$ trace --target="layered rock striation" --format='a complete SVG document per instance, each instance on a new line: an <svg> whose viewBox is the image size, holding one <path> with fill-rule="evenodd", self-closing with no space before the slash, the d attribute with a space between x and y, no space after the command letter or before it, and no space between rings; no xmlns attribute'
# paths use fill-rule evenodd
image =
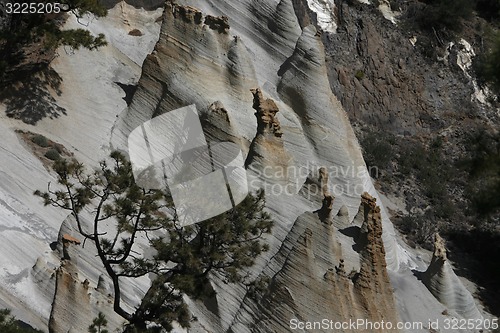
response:
<svg viewBox="0 0 500 333"><path fill-rule="evenodd" d="M87 332L88 327L101 311L105 315L108 322L107 330L111 331L121 327L125 321L113 311L113 298L107 287L106 278L101 275L93 283L85 276L89 276L89 264L100 264L88 247L93 246L92 241L87 240L86 249L82 248L81 242L78 237L79 235L74 218L70 214L61 225L55 251L61 259L59 267L52 272L51 279L55 281L55 287L52 294L52 303L48 327L50 333ZM88 259L91 255L94 260ZM40 266L37 261L38 271Z"/></svg>
<svg viewBox="0 0 500 333"><path fill-rule="evenodd" d="M264 174L264 168L269 167L279 170L286 170L291 160L291 156L286 152L282 136L283 134L279 120L277 116L279 109L274 100L270 99L265 99L261 90L257 88L251 90L254 97L253 102L253 107L256 111L255 116L257 119L257 131L255 137L252 141L248 155L245 163L248 168L253 169ZM280 176L276 176L277 172L267 179L273 181L279 181L279 178L287 178L286 172L282 172Z"/></svg>
<svg viewBox="0 0 500 333"><path fill-rule="evenodd" d="M413 264L409 254L404 251L369 176L360 148L346 113L335 95L331 92L322 34L305 1L280 0L271 2L250 0L232 1L214 0L203 2L184 0L176 4L167 1L159 40L154 50L145 60L137 91L130 105L118 118L113 130L112 147L126 150L127 136L131 130L154 117L187 105L196 104L208 140L234 142L239 144L247 161L247 177L266 190L267 208L276 222L272 235L266 240L270 245L270 251L256 259L256 264L249 273L249 277L268 277L272 282L260 299L253 299L246 286L227 284L215 275L211 277L217 300L209 306L198 300L187 299L191 311L198 321L193 324L193 330L212 332L289 331L288 323L292 319L312 320L326 317L340 321L355 318L394 321L399 317L388 271L395 274ZM283 172L285 182L269 183L258 165L263 168L275 167ZM420 283L407 269L404 274L410 275L413 284Z"/></svg>
<svg viewBox="0 0 500 333"><path fill-rule="evenodd" d="M269 268L263 272L269 275L270 282L266 290L256 296L250 297L245 300L241 311L253 311L260 314L258 323L251 323L249 318L243 316L231 329L240 332L289 332L292 324L299 322L320 322L325 318L334 322L344 322L362 320L377 322L392 322L395 328L398 318L393 294L385 263L385 252L381 237L382 230L379 207L375 203L374 198L365 193L359 210L363 220L360 233L356 240L356 248L336 230L335 226L339 221L329 224L324 223L319 215L309 212L305 213L298 217L273 261L278 262L280 269L276 272ZM347 327L340 328L333 327L318 327L309 330L316 332L383 332L398 331L385 328L365 326L354 329ZM243 327L254 324L254 330L248 330Z"/></svg>
<svg viewBox="0 0 500 333"><path fill-rule="evenodd" d="M142 75L132 103L119 117L113 131L112 146L118 148L126 147L126 138L130 131L153 117L186 105L195 104L201 113L216 102L223 104L231 121L231 132L240 138L241 145L248 148L254 140L254 156L248 152L248 162L261 153L266 159L260 158L263 166L277 167L288 174L285 178L297 192L311 171L325 165L337 187L338 206L331 208L336 211L344 204L351 217L357 213L361 187L377 197L367 171L358 143L345 112L329 86L323 43L312 18L308 21L303 17L313 14L309 11L300 9L306 2L283 0L275 3L247 0L238 2L214 1L201 3L185 0L176 4L166 2L160 38L154 50L144 63ZM281 137L264 140L260 139L254 116L252 89L258 89L272 99L279 110L275 115L280 124ZM397 269L400 261L393 228L382 206L381 211L385 232L383 236L390 268ZM211 28L206 22L208 15L220 18L221 22L228 22L229 31ZM298 208L286 219L288 224L304 211ZM283 140L283 150L276 149L275 155L263 152L275 145L281 146Z"/></svg>
<svg viewBox="0 0 500 333"><path fill-rule="evenodd" d="M385 258L385 250L382 238L383 233L381 219L380 208L376 203L376 199L365 192L361 197L361 202L358 214L359 218L363 220L357 242L357 244L360 248L360 271L354 282L356 292L359 296L365 309L375 321L390 321L395 323L397 319L394 297L387 270Z"/></svg>
<svg viewBox="0 0 500 333"><path fill-rule="evenodd" d="M477 319L482 317L470 292L465 287L453 270L447 258L447 252L444 241L439 234L435 234L434 251L431 262L426 271L421 274L422 281L433 295L443 304L449 309L454 311L465 318L472 319Z"/></svg>

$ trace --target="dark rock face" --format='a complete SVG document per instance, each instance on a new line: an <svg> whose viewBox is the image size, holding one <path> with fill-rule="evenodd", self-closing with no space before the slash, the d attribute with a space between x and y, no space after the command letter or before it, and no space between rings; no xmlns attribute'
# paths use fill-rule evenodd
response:
<svg viewBox="0 0 500 333"><path fill-rule="evenodd" d="M362 10L339 0L339 22L338 33L334 35L324 35L323 39L327 52L327 62L331 87L340 100L352 121L359 124L368 124L398 134L414 134L427 133L444 128L450 124L472 116L479 112L479 106L470 99L474 91L472 83L459 68L449 68L444 61L440 62L423 55L420 44L413 46L409 39L413 36L383 18L374 7L363 6Z"/></svg>
<svg viewBox="0 0 500 333"><path fill-rule="evenodd" d="M227 34L230 28L229 23L229 19L225 16L218 17L210 15L204 16L202 12L196 8L189 6L184 6L178 5L174 3L169 3L166 10L171 10L175 18L179 18L183 20L187 23L193 23L199 25L203 23L211 29L221 33Z"/></svg>
<svg viewBox="0 0 500 333"><path fill-rule="evenodd" d="M193 7L187 6L180 6L175 4L171 4L166 8L171 9L172 13L175 18L180 18L186 22L187 23L201 24L202 22L203 14L197 9Z"/></svg>
<svg viewBox="0 0 500 333"><path fill-rule="evenodd" d="M8 27L10 23L11 18L11 14L7 14L6 10L5 9L5 3L8 2L4 0L0 0L0 30L2 30Z"/></svg>
<svg viewBox="0 0 500 333"><path fill-rule="evenodd" d="M217 17L209 15L208 14L205 18L205 24L209 26L212 30L216 30L220 33L228 33L230 27L229 26L229 21L227 17L225 16Z"/></svg>

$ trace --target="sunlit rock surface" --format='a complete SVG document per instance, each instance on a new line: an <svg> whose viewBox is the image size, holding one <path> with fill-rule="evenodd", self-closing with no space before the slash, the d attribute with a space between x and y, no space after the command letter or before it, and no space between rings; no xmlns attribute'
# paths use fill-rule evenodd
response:
<svg viewBox="0 0 500 333"><path fill-rule="evenodd" d="M477 319L482 317L478 310L475 302L470 292L464 286L453 270L447 258L446 250L444 240L436 233L435 238L433 257L430 264L426 271L421 275L422 281L436 298L450 309L455 311L460 315L469 319Z"/></svg>
<svg viewBox="0 0 500 333"><path fill-rule="evenodd" d="M208 305L200 300L185 299L197 321L192 323L191 332L289 332L289 321L294 318L310 321L320 319L342 320L363 318L426 322L430 319L443 318L443 313L452 303L440 302L412 272L410 267L425 270L426 264L415 251L407 248L395 232L369 176L356 138L343 108L329 86L321 34L321 17L335 17L326 12L315 18L311 2L296 0L192 1L165 4L165 10L145 11L121 2L112 9L109 17L89 22L88 30L106 33L110 45L96 52L81 50L66 53L63 48L53 65L63 79L61 96L56 96L58 104L67 109L67 114L56 119L42 119L35 128L5 117L1 104L0 136L2 140L0 178L0 306L12 308L17 316L35 326L47 330L49 317L53 331L86 332L91 319L99 311L105 312L113 327L119 327L120 319L113 315L108 296L111 291L90 242L68 245L65 255L62 238L65 234L78 238L70 226L74 224L65 212L41 204L32 194L35 189L45 190L48 182L55 183L55 177L18 136L13 129L33 129L62 144L84 163L94 166L114 148L126 150L127 135L136 127L156 116L193 103L199 111L207 140L234 142L240 146L246 159L254 151L272 154L273 150L265 146L267 139L276 140L281 156L276 164L266 157L257 161L270 173L268 178L256 168L249 168L248 175L252 187L266 189L268 211L276 222L271 236L266 239L271 250L260 257L248 276L269 278L271 283L263 293L252 294L246 286L227 284L215 275L211 281L217 298ZM151 280L146 278L124 282L124 304L130 311L139 301ZM267 134L261 133L254 103L256 89L260 89L260 100L272 100L279 112L262 113L261 124L271 125ZM138 88L133 97L122 89L123 85ZM141 240L138 251L147 251L146 240ZM128 33L138 28L144 35L136 37ZM82 27L74 20L69 20L68 27ZM79 304L82 314L75 312L74 304ZM320 5L330 1L311 1Z"/></svg>
<svg viewBox="0 0 500 333"><path fill-rule="evenodd" d="M59 268L49 271L51 274L50 278L55 281L55 289L52 294L52 302L48 328L50 333L66 333L70 330L83 333L101 311L106 317L109 331L122 327L124 322L122 318L115 314L112 307L113 297L112 291L108 290L106 280L102 275L97 278L91 278L92 282L84 276L93 276L88 270L89 264L100 265L94 251L88 248L93 245L91 241L86 240L86 247L82 247L81 237L76 228L76 221L70 216L64 220L60 228L56 246L56 253L61 259Z"/></svg>
<svg viewBox="0 0 500 333"><path fill-rule="evenodd" d="M131 104L118 118L113 130L111 144L116 148L126 150L127 135L136 127L156 116L184 106L195 104L202 119L207 119L207 137L237 139L248 158L250 186L265 188L267 195L268 207L277 223L269 240L272 249L260 258L250 274L256 278L266 266L265 275L271 278L283 268L284 262L272 260L303 216L314 216L313 212L320 209L325 198L320 189L318 197L314 182L304 189L308 176L317 180L321 166L326 168L332 199L329 205L329 216L340 216L330 226L330 241L325 241L328 247L321 250L328 252L338 243L353 247L355 240L333 229L353 227L363 193L368 192L373 198L377 197L363 159L360 148L344 110L329 88L323 45L310 11L299 1L282 0L274 3L247 1L235 2L213 1L202 3L185 1L166 5L160 37L152 54L146 58L138 87ZM192 311L199 320L194 326L218 332L230 329L239 331L240 318L259 318L256 310L242 306L247 290L239 284L229 287L215 277L214 288L218 295L217 310L209 309L197 301L190 301ZM393 227L381 205L377 211L380 227L378 237L384 249L376 259L381 271L398 269L411 263L409 256L398 244ZM358 253L345 250L344 266L351 270L360 267ZM375 299L368 297L358 304L365 317L374 316ZM327 271L340 263L340 257L333 256L329 267L325 266L321 278ZM230 123L227 135L222 135L215 124ZM321 299L319 288L309 292L310 297ZM391 305L382 311L386 317L395 307ZM218 25L211 24L215 17L220 19ZM314 310L304 307L304 315ZM219 114L212 120L205 115ZM278 326L271 325L266 329L273 330ZM276 189L288 190L273 194ZM389 304L393 302L389 291ZM385 271L385 283L389 283ZM338 312L335 318L343 318Z"/></svg>

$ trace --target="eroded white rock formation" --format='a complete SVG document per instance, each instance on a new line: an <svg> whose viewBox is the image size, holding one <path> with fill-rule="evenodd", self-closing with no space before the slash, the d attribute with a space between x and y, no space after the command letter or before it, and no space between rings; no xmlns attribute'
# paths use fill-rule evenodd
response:
<svg viewBox="0 0 500 333"><path fill-rule="evenodd" d="M206 137L236 141L248 155L250 184L258 183L266 190L268 207L277 223L269 240L272 249L258 260L257 266L252 269L252 276L258 276L265 268L269 277L284 269L284 261L269 261L279 250L302 216L312 223L312 217L330 231L325 234L331 236L317 247L325 253L341 251L337 243L349 248L355 245L353 239L332 229L339 226L349 227L359 210L361 195L366 191L374 201L377 195L367 171L358 143L346 114L329 87L323 44L305 2L288 0L265 2L245 0L237 2L217 1L200 2L192 1L181 1L177 4L167 2L159 41L151 55L146 58L138 88L131 105L119 117L113 129L112 146L125 150L127 137L131 130L153 117L187 105L195 104L206 124ZM190 301L192 311L206 329L219 332L240 327L243 318L257 318L256 309L242 305L247 291L241 286L226 286L217 279L213 281L218 301L217 315L197 301ZM382 205L377 212L379 226L377 238L383 242L383 257L376 257L381 270L398 270L408 259L397 243L395 233ZM359 267L359 254L346 249L344 258L337 257L318 275L323 281L323 275L342 261L348 271ZM307 190L303 191L308 175L316 180L321 166L326 170L330 192L327 197L320 186L319 194L311 194L315 184L309 183ZM272 174L285 174L285 182L272 182L254 167L255 162ZM273 194L273 189L285 187L289 183L294 190L282 195ZM318 218L313 212L323 207L326 216ZM366 310L375 299L367 298L361 307ZM310 298L321 297L319 290L309 292ZM228 125L224 134L214 124Z"/></svg>
<svg viewBox="0 0 500 333"><path fill-rule="evenodd" d="M149 13L131 8L123 3L114 8L110 17L88 27L97 33L104 29L111 44L97 53L82 51L62 56L53 64L63 77L64 93L57 101L69 110L66 118L41 122L36 129L63 143L87 164L94 165L113 148L126 149L126 138L132 129L155 116L189 104L196 104L208 140L236 142L247 157L252 149L262 152L261 167L279 166L289 171L285 182L277 185L292 184L290 193L274 196L267 180L255 169L248 172L250 178L267 190L267 208L276 222L272 235L266 239L271 248L248 274L252 277L265 276L274 280L260 301L252 299L244 286L227 284L215 276L212 282L218 297L210 308L198 300L186 299L198 321L193 323L193 331L212 332L287 331L289 320L298 314L307 321L327 317L339 320L350 318L425 320L441 313L443 307L406 268L413 265L414 254L402 248L369 176L358 144L346 115L329 86L319 22L315 22L305 0L237 1L210 0L206 1L182 0L178 4L166 3L160 37L152 52L139 68L156 39L153 33L159 11ZM64 266L60 267L60 259L64 257L62 238L65 234L78 238L65 223L60 233L58 251L50 251L49 244L57 239L58 230L65 216L62 212L42 206L32 195L33 190L46 188L47 181L56 182L40 161L27 150L11 130L11 126L23 126L2 118L0 135L7 148L0 153L3 163L10 168L2 173L0 208L3 214L0 243L2 271L0 296L41 329L47 326L52 302L52 326L59 331L84 332L100 308L117 327L120 321L113 315L107 295L111 292L89 242L84 250L74 244L68 244ZM124 283L124 306L134 307L149 284L148 278ZM130 106L124 110L123 93L114 82L136 84L140 73L139 86ZM263 111L260 125L255 116L254 95L260 88L261 100L273 100L271 115ZM266 149L264 136L273 139L285 157L273 164L272 149ZM135 39L127 33L142 26L145 36ZM71 308L74 303L81 305L83 315ZM262 123L269 127L259 134ZM74 318L81 315L86 324ZM30 294L34 302L27 305Z"/></svg>
<svg viewBox="0 0 500 333"><path fill-rule="evenodd" d="M437 233L435 236L434 251L430 265L422 275L422 280L432 294L449 309L454 311L465 318L472 319L477 319L482 317L470 292L465 287L453 270L447 258L445 243L443 239Z"/></svg>

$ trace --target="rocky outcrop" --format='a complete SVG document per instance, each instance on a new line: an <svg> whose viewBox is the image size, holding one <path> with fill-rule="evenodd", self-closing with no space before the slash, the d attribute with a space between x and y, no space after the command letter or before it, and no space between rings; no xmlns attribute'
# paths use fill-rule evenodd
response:
<svg viewBox="0 0 500 333"><path fill-rule="evenodd" d="M208 110L200 110L201 112L200 119L207 142L226 142L228 141L237 144L244 152L248 151L248 143L240 138L233 125L234 121L230 117L230 113L221 101L216 101L209 105Z"/></svg>
<svg viewBox="0 0 500 333"><path fill-rule="evenodd" d="M217 297L217 315L203 304L191 299L189 308L199 320L193 330L223 332L248 332L257 324L260 331L285 331L284 325L297 313L307 319L324 318L323 310L331 311L331 318L390 318L392 298L377 313L375 293L381 291L381 297L391 297L387 275L378 271L388 268L397 271L400 264L399 252L391 224L382 206L377 213L380 226L375 236L377 252L367 251L362 279L355 285L352 272L360 272L360 255L352 234L365 220L352 220L360 208L359 188L366 189L373 197L377 196L347 115L330 88L322 34L304 18L298 18L292 0L271 2L250 0L232 1L217 0L206 2L182 0L183 10L167 2L160 38L152 54L145 59L142 75L131 104L119 117L113 130L112 147L126 149L127 135L135 128L154 117L187 105L195 104L207 126L206 136L218 140L238 141L250 148L245 151L248 178L266 190L266 205L276 223L269 240L270 250L257 260L251 276L265 275L277 281L269 290L267 301L262 307L248 299L247 289L240 285L228 285L216 277L212 280ZM230 34L211 29L200 16L227 16L231 25ZM377 289L371 293L362 286L372 266L376 271ZM260 321L263 309L276 309L273 313L266 312L266 321ZM343 299L342 304L354 304L338 310L338 299ZM316 174L321 166L325 167L319 180ZM287 186L292 180L295 186L291 191ZM329 194L326 183L334 184ZM302 15L312 14L305 7ZM270 174L278 179L268 182ZM281 295L273 301L274 291ZM314 187L321 190L312 193ZM334 230L340 226L345 230Z"/></svg>
<svg viewBox="0 0 500 333"><path fill-rule="evenodd" d="M482 317L478 310L475 302L470 292L465 287L453 270L447 258L447 253L445 245L445 241L441 238L439 234L435 234L434 251L431 262L425 272L421 274L422 281L433 295L444 305L449 309L454 311L465 318L476 319Z"/></svg>
<svg viewBox="0 0 500 333"><path fill-rule="evenodd" d="M382 321L396 323L397 319L394 298L385 263L385 254L381 237L381 228L380 211L372 197L364 193L360 209L361 213L366 215L361 236L364 240L359 246L359 253L354 252L353 247L347 245L345 236L334 231L334 224L325 224L315 214L307 213L299 216L273 261L283 261L278 272L274 273L268 269L264 273L272 273L269 277L271 281L266 291L251 300L247 299L245 303L249 308L257 307L261 317L258 323L254 324L256 332L289 332L289 325L293 320L320 321L323 317L336 322L345 322L351 319L365 319L376 322ZM378 329L360 326L356 329L332 327L323 327L313 332L397 332L386 328ZM240 331L243 322L234 326L232 331ZM359 260L357 265L354 258Z"/></svg>
<svg viewBox="0 0 500 333"><path fill-rule="evenodd" d="M280 123L277 117L277 113L279 110L275 102L271 99L266 99L264 98L261 90L258 88L251 90L254 99L253 102L253 107L256 111L255 115L257 119L257 135L272 135L278 138L281 138L282 134Z"/></svg>
<svg viewBox="0 0 500 333"><path fill-rule="evenodd" d="M99 275L97 284L90 282L88 278L88 265L101 263L91 261L88 257L95 258L95 256L89 248L94 245L88 239L86 249L81 247L79 239L71 235L78 235L74 219L71 215L62 223L59 235L61 261L59 267L52 272L51 279L55 279L55 287L52 294L53 298L49 321L49 333L87 332L88 327L99 312L103 313L108 321L108 330L111 331L122 326L124 320L113 312L113 300L105 275ZM40 258L33 272L47 271Z"/></svg>
<svg viewBox="0 0 500 333"><path fill-rule="evenodd" d="M256 86L255 74L253 65L244 42L240 38L218 32L220 28L226 30L225 19L216 19L214 15L209 18L199 9L192 6L175 4L166 2L160 38L153 53L149 55L144 63L142 76L130 107L121 115L113 133L113 144L117 147L125 145L127 136L133 129L155 116L188 105L195 104L200 113L208 108L231 111L235 110L231 116L233 134L241 134L242 119L251 114L252 96L248 91ZM255 132L255 124L247 123L244 132ZM245 139L253 137L249 135Z"/></svg>
<svg viewBox="0 0 500 333"><path fill-rule="evenodd" d="M370 5L354 5L346 1L338 2L339 22L338 33L322 37L328 54L327 61L331 86L353 123L368 126L401 135L428 134L447 127L459 121L466 122L484 107L470 101L474 91L473 81L460 70L451 69L444 61L438 61L439 54L433 53L441 48L444 53L446 45L437 46L434 37L411 35L404 29L397 28L391 23L376 13L376 9ZM480 45L480 39L468 41L472 44ZM415 14L407 13L411 22ZM471 38L480 38L475 32Z"/></svg>
<svg viewBox="0 0 500 333"><path fill-rule="evenodd" d="M321 192L323 196L322 205L318 211L318 215L321 221L325 223L332 224L333 220L332 213L333 205L335 198L328 190L328 182L329 176L326 168L323 167L319 169L319 181L321 188Z"/></svg>
<svg viewBox="0 0 500 333"><path fill-rule="evenodd" d="M280 176L274 177L280 171L287 170L288 166L291 161L291 156L285 151L280 123L277 117L278 107L272 99L264 99L261 89L251 89L254 98L252 107L256 110L255 115L257 119L257 133L250 146L250 149L245 164L248 167L264 174L263 170L267 167L271 167L277 171L269 177L268 181L285 180L288 176L285 172L281 172Z"/></svg>
<svg viewBox="0 0 500 333"><path fill-rule="evenodd" d="M56 270L56 288L49 324L49 333L66 333L73 328L81 329L87 327L92 321L90 301L89 290L88 286L79 280L77 270L71 261L66 261Z"/></svg>
<svg viewBox="0 0 500 333"><path fill-rule="evenodd" d="M43 298L49 300L53 298L55 292L56 276L56 269L54 269L53 265L49 264L45 258L39 257L34 265L30 271L31 278L34 284L37 288L39 293L43 294Z"/></svg>
<svg viewBox="0 0 500 333"><path fill-rule="evenodd" d="M337 214L337 218L341 223L342 226L347 226L349 223L349 213L347 207L344 205L342 205L339 210Z"/></svg>
<svg viewBox="0 0 500 333"><path fill-rule="evenodd" d="M167 10L171 10L174 17L179 18L183 20L188 23L193 23L199 25L203 23L209 27L209 28L218 32L227 34L230 28L228 18L225 16L218 17L210 15L204 16L202 12L196 8L191 6L185 6L179 5L173 2L169 1L167 6Z"/></svg>
<svg viewBox="0 0 500 333"><path fill-rule="evenodd" d="M360 209L358 214L362 216L363 221L357 243L360 248L360 270L354 281L355 290L365 309L377 321L390 321L394 323L397 321L396 308L392 289L387 270L384 245L382 239L382 228L380 208L376 203L376 199L365 192L361 197Z"/></svg>
<svg viewBox="0 0 500 333"><path fill-rule="evenodd" d="M173 2L169 1L169 5L167 6L167 10L171 10L172 13L175 18L179 18L183 20L188 23L193 23L198 25L203 22L203 14L196 8L189 6L184 6L178 5Z"/></svg>
<svg viewBox="0 0 500 333"><path fill-rule="evenodd" d="M336 321L348 320L348 318L362 318L366 316L354 297L353 284L344 270L354 268L349 264L346 268L343 257L343 249L336 238L333 225L322 223L315 214L305 213L295 221L294 226L285 240L275 259L283 262L279 271L271 276L271 282L267 290L255 300L246 300L249 307L256 307L262 318L254 324L256 332L290 332L289 323L294 320L320 321L323 317ZM242 323L237 324L233 327L233 331L239 331L245 323L242 319ZM323 329L316 332L327 332L333 329ZM354 332L355 330L345 330L345 332Z"/></svg>
<svg viewBox="0 0 500 333"><path fill-rule="evenodd" d="M217 17L210 15L206 15L204 23L210 27L210 29L218 31L219 33L223 33L227 34L228 33L230 28L229 23L228 17L225 16Z"/></svg>
<svg viewBox="0 0 500 333"><path fill-rule="evenodd" d="M160 8L164 5L165 1L163 0L103 0L99 3L101 4L107 8L112 8L122 1L136 8L143 8L147 10L154 10Z"/></svg>
<svg viewBox="0 0 500 333"><path fill-rule="evenodd" d="M74 237L79 234L75 229L73 224L76 223L73 217L70 214L63 222L59 230L58 236L57 243L56 247L62 259L68 260L72 260L76 263L78 260L78 250L76 246L80 245L80 240Z"/></svg>

